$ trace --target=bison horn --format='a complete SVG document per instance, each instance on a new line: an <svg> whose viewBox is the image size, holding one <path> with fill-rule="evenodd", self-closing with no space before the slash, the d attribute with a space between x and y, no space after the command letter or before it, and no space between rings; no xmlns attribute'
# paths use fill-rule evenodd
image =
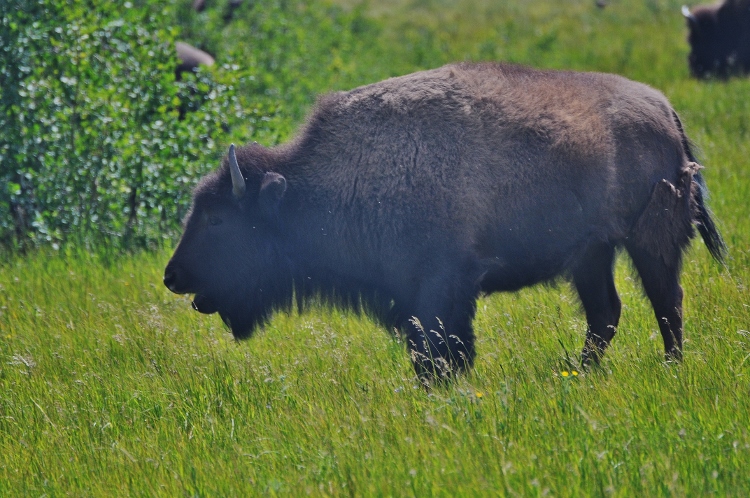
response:
<svg viewBox="0 0 750 498"><path fill-rule="evenodd" d="M233 195L238 200L242 198L246 190L245 181L239 167L235 151L235 145L231 143L229 150L229 163L233 189Z"/></svg>
<svg viewBox="0 0 750 498"><path fill-rule="evenodd" d="M697 19L687 6L683 5L681 9L682 14L689 23L690 24L694 26L697 26Z"/></svg>

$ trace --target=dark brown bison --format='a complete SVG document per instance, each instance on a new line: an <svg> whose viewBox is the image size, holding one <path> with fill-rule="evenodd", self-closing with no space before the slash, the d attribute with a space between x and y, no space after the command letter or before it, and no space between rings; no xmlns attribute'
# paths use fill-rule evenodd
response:
<svg viewBox="0 0 750 498"><path fill-rule="evenodd" d="M697 78L715 77L724 78L736 74L750 72L750 0L725 0L724 2L711 5L698 6L691 9L684 6L681 11L686 19L689 30L688 39L691 49L688 59L691 72Z"/></svg>
<svg viewBox="0 0 750 498"><path fill-rule="evenodd" d="M227 23L231 22L234 16L235 11L241 6L244 0L229 0L226 5L223 16L223 20ZM192 6L193 9L197 12L202 12L206 9L206 4L205 0L194 0Z"/></svg>
<svg viewBox="0 0 750 498"><path fill-rule="evenodd" d="M179 82L182 76L182 73L189 71L196 71L200 65L211 66L215 64L215 59L208 53L184 42L178 42L175 43L176 52L180 62L175 71L176 78Z"/></svg>
<svg viewBox="0 0 750 498"><path fill-rule="evenodd" d="M697 227L714 258L721 258L725 247L704 203L704 184L677 116L662 93L615 75L534 70L513 65L464 63L409 75L323 97L299 134L290 144L269 148L256 144L230 149L220 168L200 181L177 248L165 271L164 284L175 293L195 293L193 307L201 313L218 312L237 338L246 338L276 310L286 310L314 295L363 310L405 334L418 375L426 380L470 367L475 354L472 323L479 294L514 290L564 277L577 289L588 322L583 361L597 360L616 333L621 307L612 272L617 248L624 247L632 259L654 309L668 358L681 358L683 292L679 284L681 257Z"/></svg>

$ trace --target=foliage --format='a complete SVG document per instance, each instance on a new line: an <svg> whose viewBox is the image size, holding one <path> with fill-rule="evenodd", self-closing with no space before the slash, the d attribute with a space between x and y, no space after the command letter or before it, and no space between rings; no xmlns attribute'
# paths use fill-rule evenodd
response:
<svg viewBox="0 0 750 498"><path fill-rule="evenodd" d="M0 23L0 51L4 60L0 74L0 246L54 244L72 240L92 248L106 243L124 247L144 247L174 237L189 202L190 189L217 161L231 136L243 142L251 138L272 143L286 137L316 95L343 72L339 50L351 51L353 32L366 24L361 15L314 2L258 1L238 11L236 22L229 24L210 7L205 14L195 14L187 2L140 1L137 5L99 0L11 0ZM219 67L175 82L176 57L173 43L178 36L211 51L220 60ZM318 71L320 78L299 78L304 71Z"/></svg>
<svg viewBox="0 0 750 498"><path fill-rule="evenodd" d="M226 17L228 2L208 0L205 12L195 13L188 2L178 3L176 16L183 37L218 57L232 59L251 75L238 84L245 111L244 141L255 140L270 146L288 138L320 93L349 88L382 78L382 62L372 60L372 44L381 30L378 25L366 17L362 5L346 9L331 3L309 0L260 0L243 2L229 21Z"/></svg>
<svg viewBox="0 0 750 498"><path fill-rule="evenodd" d="M0 240L3 244L58 243L71 237L89 245L111 239L124 246L152 244L173 230L188 201L190 187L216 155L216 141L224 135L222 127L235 120L237 106L225 74L212 75L206 72L180 83L175 81L174 29L164 27L166 12L133 7L129 2L37 0L13 0L3 14L0 49L6 63L2 65L2 95L0 111L0 208ZM199 112L189 112L180 120L180 108Z"/></svg>
<svg viewBox="0 0 750 498"><path fill-rule="evenodd" d="M245 0L230 24L223 21L224 0L207 0L207 11L197 14L182 5L169 6L184 39L215 54L222 67L203 74L209 85L231 83L243 118L215 140L259 140L269 145L286 139L320 91L346 88L454 60L505 59L534 66L616 72L654 85L669 97L701 152L713 208L730 250L726 268L716 265L698 240L686 257L682 282L685 292L685 363L678 365L662 363L661 340L653 313L624 257L618 262L616 282L624 305L619 331L600 368L573 375L586 326L572 290L542 287L480 299L476 320L478 357L475 371L427 394L416 384L404 346L370 321L345 311L314 307L303 315L280 315L248 342L235 343L218 318L192 312L188 296L176 297L160 284L168 249L121 256L114 250L77 253L73 245L3 259L0 272L0 496L258 496L511 496L747 496L750 492L749 366L750 362L750 220L746 201L750 196L750 79L702 83L689 78L681 0L610 1L603 10L591 0L544 2L477 0L383 0L362 5L358 0L338 0L338 6L309 1ZM32 51L19 49L13 67L20 80L4 79L0 91L20 89L36 66L20 64ZM211 169L224 148L217 146L208 161L186 161L181 200L201 169ZM160 20L162 14L144 1L139 8Z"/></svg>

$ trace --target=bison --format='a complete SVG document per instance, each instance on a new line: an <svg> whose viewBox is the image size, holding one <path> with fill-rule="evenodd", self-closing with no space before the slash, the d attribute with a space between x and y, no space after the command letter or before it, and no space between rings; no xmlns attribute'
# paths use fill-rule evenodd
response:
<svg viewBox="0 0 750 498"><path fill-rule="evenodd" d="M725 78L737 74L750 72L750 0L725 0L724 2L706 6L698 6L691 9L683 5L682 12L687 22L689 30L688 39L691 49L688 59L691 72L696 78L718 77Z"/></svg>
<svg viewBox="0 0 750 498"><path fill-rule="evenodd" d="M215 65L215 59L208 53L184 42L175 42L175 49L180 62L175 71L176 80L181 81L183 72L196 72L200 65L211 66Z"/></svg>
<svg viewBox="0 0 750 498"><path fill-rule="evenodd" d="M182 236L164 272L164 284L176 294L194 293L193 308L202 313L218 313L237 339L247 337L276 311L302 307L313 297L366 312L405 336L418 377L428 384L471 367L475 355L473 319L479 294L513 290L566 278L577 291L588 323L582 362L597 361L616 333L621 307L612 272L616 254L622 246L631 257L656 316L667 358L680 359L683 345L682 291L679 280L682 255L697 227L713 257L721 260L725 246L705 203L706 187L677 115L663 95L648 86L611 74L541 71L515 65L459 63L321 97L299 134L288 144L267 148L256 143L237 148L231 146L220 167L197 184Z"/></svg>
<svg viewBox="0 0 750 498"><path fill-rule="evenodd" d="M242 4L245 0L228 0L223 16L223 20L227 23L231 22L234 16L235 12ZM199 13L204 11L206 7L206 3L205 0L194 0L192 6L193 10Z"/></svg>

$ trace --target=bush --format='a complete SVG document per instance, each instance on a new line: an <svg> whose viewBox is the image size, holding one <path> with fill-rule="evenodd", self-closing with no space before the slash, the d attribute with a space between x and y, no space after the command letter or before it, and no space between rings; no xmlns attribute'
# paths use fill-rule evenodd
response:
<svg viewBox="0 0 750 498"><path fill-rule="evenodd" d="M231 137L240 144L254 139L268 146L287 139L319 93L382 79L382 66L367 60L377 54L365 46L376 37L378 26L364 17L363 7L346 10L328 3L311 0L260 0L243 3L230 22L225 16L227 2L211 1L204 12L196 13L188 0L135 0L123 3L100 0L7 0L0 26L0 130L0 247L21 248L70 242L90 248L104 244L116 248L151 247L178 235L179 221L188 208L191 190L198 178L216 166ZM210 52L220 62L213 67L175 82L176 55L173 42L178 38Z"/></svg>
<svg viewBox="0 0 750 498"><path fill-rule="evenodd" d="M152 245L172 235L189 201L190 189L196 178L215 166L217 144L240 113L231 80L239 76L226 67L175 82L175 28L168 28L170 12L153 7L158 3L140 5L99 0L8 0L0 25L0 53L4 62L0 67L0 244L6 247L25 247L42 243L57 244L71 239L88 246L109 242L124 247ZM180 119L180 109L192 111Z"/></svg>
<svg viewBox="0 0 750 498"><path fill-rule="evenodd" d="M238 95L247 111L243 121L248 137L267 145L286 140L320 93L351 88L395 75L385 70L391 63L377 51L380 28L376 21L368 19L365 13L366 3L346 9L329 1L313 0L264 0L244 1L234 13L231 22L225 19L228 0L206 0L206 10L199 14L192 10L190 1L178 2L175 9L182 36L221 59L231 59L247 71L248 76L237 83Z"/></svg>

